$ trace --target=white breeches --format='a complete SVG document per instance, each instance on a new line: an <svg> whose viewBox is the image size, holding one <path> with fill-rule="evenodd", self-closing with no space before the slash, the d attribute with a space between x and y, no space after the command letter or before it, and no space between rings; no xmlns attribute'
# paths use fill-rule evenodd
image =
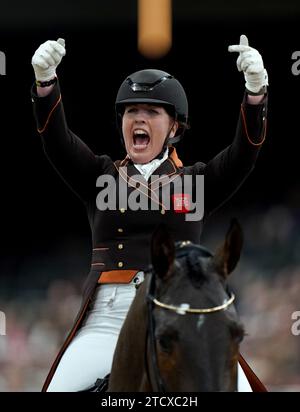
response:
<svg viewBox="0 0 300 412"><path fill-rule="evenodd" d="M82 390L93 385L98 378L102 378L109 373L111 369L113 356L120 330L127 314L129 308L136 293L135 284L143 280L143 273L139 272L130 284L102 284L97 288L83 324L74 337L64 353L48 388L47 392L70 392Z"/></svg>
<svg viewBox="0 0 300 412"><path fill-rule="evenodd" d="M119 333L136 292L135 285L143 280L143 273L139 272L130 284L102 284L97 288L90 306L82 325L69 345L63 355L48 388L47 392L76 392L87 388L93 385L98 378L102 378L110 372L114 353ZM245 375L239 364L238 375L238 391L242 392L251 391L251 388Z"/></svg>

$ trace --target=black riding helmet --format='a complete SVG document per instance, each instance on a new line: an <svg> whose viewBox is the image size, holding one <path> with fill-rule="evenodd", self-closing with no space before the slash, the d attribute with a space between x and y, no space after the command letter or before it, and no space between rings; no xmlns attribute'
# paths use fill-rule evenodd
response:
<svg viewBox="0 0 300 412"><path fill-rule="evenodd" d="M184 132L188 127L188 101L184 89L178 80L168 73L160 70L152 69L146 69L134 73L130 75L124 80L119 89L116 99L115 106L117 118L117 123L123 140L121 124L123 114L125 109L125 105L129 104L140 103L157 104L163 106L172 117L180 123L175 136L169 140L168 135L165 144L169 142L173 144L179 141L183 136Z"/></svg>

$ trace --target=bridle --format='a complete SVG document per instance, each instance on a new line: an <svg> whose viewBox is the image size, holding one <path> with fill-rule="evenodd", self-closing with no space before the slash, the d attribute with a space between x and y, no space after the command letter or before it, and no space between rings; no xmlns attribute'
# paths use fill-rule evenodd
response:
<svg viewBox="0 0 300 412"><path fill-rule="evenodd" d="M153 310L155 306L163 309L172 311L180 315L193 314L209 314L224 310L234 302L235 298L234 294L231 292L229 297L223 304L208 308L190 308L189 304L183 303L178 306L170 305L159 301L155 296L156 287L155 278L155 271L152 269L147 272L148 282L146 296L147 305L148 325L146 337L145 360L146 369L148 380L153 389L156 387L156 391L161 392L167 392L158 366L158 360L155 339L155 321L153 315ZM203 246L191 244L189 241L184 241L176 243L176 258L185 257L190 250L196 250L206 257L212 257L211 253ZM152 384L149 371L147 352L148 337L149 338L150 350L152 364L152 368L154 376L154 387Z"/></svg>

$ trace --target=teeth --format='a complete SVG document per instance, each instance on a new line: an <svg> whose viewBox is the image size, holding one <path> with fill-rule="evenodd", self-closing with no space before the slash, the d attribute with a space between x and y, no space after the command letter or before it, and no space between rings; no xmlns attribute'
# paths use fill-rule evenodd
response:
<svg viewBox="0 0 300 412"><path fill-rule="evenodd" d="M147 136L147 132L141 129L138 129L134 131L134 135L145 135L146 134Z"/></svg>

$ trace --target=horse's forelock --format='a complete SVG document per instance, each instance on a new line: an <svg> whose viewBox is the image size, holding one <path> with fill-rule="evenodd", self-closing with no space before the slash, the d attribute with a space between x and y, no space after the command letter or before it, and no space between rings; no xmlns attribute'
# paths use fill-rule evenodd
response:
<svg viewBox="0 0 300 412"><path fill-rule="evenodd" d="M210 258L204 257L206 258L199 256L198 252L194 250L192 250L186 257L185 261L187 268L187 273L194 286L197 288L201 287L202 284L206 281L208 281L208 275L207 270L209 263Z"/></svg>

